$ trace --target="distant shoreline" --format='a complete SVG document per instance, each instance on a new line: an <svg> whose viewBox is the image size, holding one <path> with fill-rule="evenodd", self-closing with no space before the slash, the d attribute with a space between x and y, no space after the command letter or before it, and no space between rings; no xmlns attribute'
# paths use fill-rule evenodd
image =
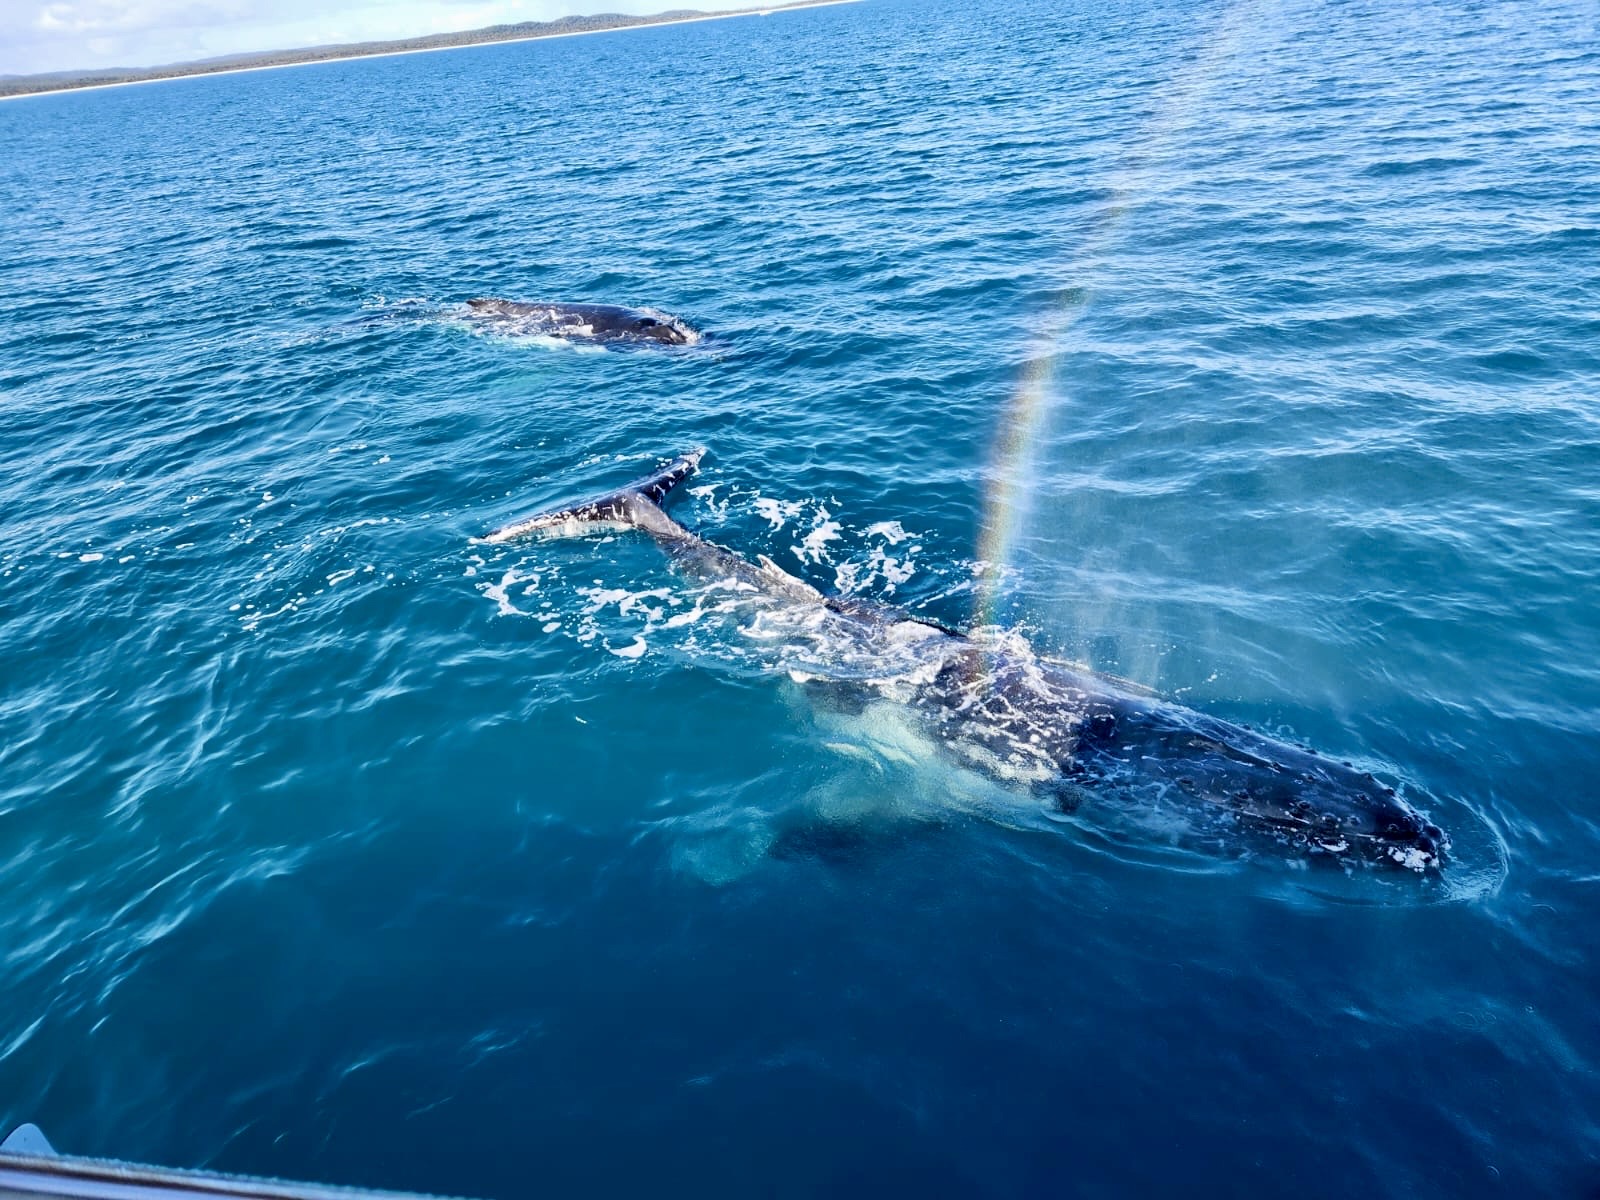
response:
<svg viewBox="0 0 1600 1200"><path fill-rule="evenodd" d="M411 38L247 53L200 61L155 67L13 76L0 79L0 101L67 92L144 84L207 75L230 74L350 60L451 50L510 42L585 35L635 28L763 15L794 9L851 3L857 0L785 0L779 3L714 12L679 10L644 16L568 17L548 22L529 22Z"/></svg>

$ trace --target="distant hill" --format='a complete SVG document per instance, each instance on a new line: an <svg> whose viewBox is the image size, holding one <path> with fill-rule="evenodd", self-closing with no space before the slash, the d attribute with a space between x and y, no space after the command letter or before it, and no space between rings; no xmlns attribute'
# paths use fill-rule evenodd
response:
<svg viewBox="0 0 1600 1200"><path fill-rule="evenodd" d="M684 9L643 16L612 14L566 17L546 22L527 22L412 38L246 53L148 68L117 68L0 76L0 98L108 85L389 54L460 47L739 15L835 3L840 0L786 0L786 2L710 12Z"/></svg>

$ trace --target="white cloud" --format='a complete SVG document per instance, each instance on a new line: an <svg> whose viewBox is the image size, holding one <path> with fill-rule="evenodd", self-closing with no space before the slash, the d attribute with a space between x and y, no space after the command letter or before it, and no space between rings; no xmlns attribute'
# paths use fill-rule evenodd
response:
<svg viewBox="0 0 1600 1200"><path fill-rule="evenodd" d="M32 23L34 30L47 35L75 35L113 32L122 33L163 28L178 28L238 22L246 18L249 10L243 0L57 0L40 6Z"/></svg>
<svg viewBox="0 0 1600 1200"><path fill-rule="evenodd" d="M127 16L127 11L117 12L115 5L51 4L41 9L33 23L35 29L45 34L72 34L96 31L125 24Z"/></svg>

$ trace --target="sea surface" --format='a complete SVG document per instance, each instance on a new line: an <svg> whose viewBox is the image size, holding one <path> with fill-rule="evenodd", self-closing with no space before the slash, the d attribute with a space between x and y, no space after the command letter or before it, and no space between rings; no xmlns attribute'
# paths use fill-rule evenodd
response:
<svg viewBox="0 0 1600 1200"><path fill-rule="evenodd" d="M0 108L0 1126L35 1120L63 1152L462 1195L1593 1197L1600 1183L1600 10L1588 2L870 0L781 14L30 98ZM639 533L494 545L476 539L506 521L616 485L697 444L710 452L671 510L690 529L808 582L1092 667L1373 771L1450 835L1443 871L1343 869L1250 841L1198 846L1157 819L1133 827L1090 799L1074 811L952 761L895 703L801 682L830 672L826 643L797 648L716 606ZM472 322L474 296L654 306L705 335L685 348L582 345Z"/></svg>

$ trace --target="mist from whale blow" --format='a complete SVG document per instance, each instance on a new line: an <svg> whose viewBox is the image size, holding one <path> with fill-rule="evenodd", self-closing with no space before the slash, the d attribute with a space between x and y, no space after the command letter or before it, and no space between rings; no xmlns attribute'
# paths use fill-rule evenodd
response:
<svg viewBox="0 0 1600 1200"><path fill-rule="evenodd" d="M1447 843L1444 833L1375 778L1304 749L1142 693L1131 685L1071 664L1038 656L1020 639L973 638L873 602L824 594L762 555L754 564L700 537L667 515L662 505L697 469L706 451L696 448L615 491L503 525L482 538L491 545L531 536L573 536L600 530L636 528L649 534L683 572L716 587L732 586L741 594L722 607L740 620L763 621L762 637L792 636L829 650L790 675L807 683L852 683L858 690L893 699L921 716L936 745L974 769L1043 794L1049 803L1068 812L1090 802L1150 803L1191 819L1196 830L1215 835L1219 824L1315 858L1370 861L1420 871L1440 868Z"/></svg>

